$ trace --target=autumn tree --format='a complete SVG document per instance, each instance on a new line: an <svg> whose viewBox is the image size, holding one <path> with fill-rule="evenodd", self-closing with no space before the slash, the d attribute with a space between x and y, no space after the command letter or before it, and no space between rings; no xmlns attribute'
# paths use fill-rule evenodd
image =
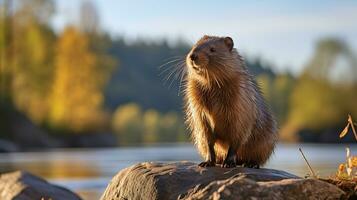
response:
<svg viewBox="0 0 357 200"><path fill-rule="evenodd" d="M57 44L54 81L52 89L52 94L50 98L51 106L50 118L53 125L66 127L75 132L79 132L100 126L105 118L102 109L103 98L102 91L104 80L101 66L97 66L97 59L95 54L90 49L88 38L73 27L67 27L60 37Z"/></svg>
<svg viewBox="0 0 357 200"><path fill-rule="evenodd" d="M12 100L17 109L23 112L35 122L40 123L46 118L48 110L47 97L52 79L53 67L53 44L55 40L55 36L49 24L49 21L54 12L54 3L50 0L30 0L26 1L18 1L13 5L13 9L9 17L8 30L12 32L8 42L7 47L12 49L7 57L12 60L7 60L6 67L10 74Z"/></svg>
<svg viewBox="0 0 357 200"><path fill-rule="evenodd" d="M120 107L114 112L112 120L112 125L113 131L117 133L118 134L119 144L131 144L142 143L143 141L144 130L143 127L142 111L140 107L136 104L132 103L129 103Z"/></svg>
<svg viewBox="0 0 357 200"><path fill-rule="evenodd" d="M11 4L7 1L3 1L0 5L0 99L0 103L3 104L5 103L6 99L10 97L10 78L10 67L9 67L11 58L9 60L10 54L10 47L9 49L11 38L11 30L10 32L11 26L10 24L11 20L10 14Z"/></svg>
<svg viewBox="0 0 357 200"><path fill-rule="evenodd" d="M112 128L115 133L117 133L119 141L119 144L123 145L143 143L177 142L189 141L186 133L184 124L182 118L175 112L161 113L153 109L149 109L145 111L139 106L134 103L130 103L118 107L115 111L113 115L112 122Z"/></svg>
<svg viewBox="0 0 357 200"><path fill-rule="evenodd" d="M357 79L357 72L356 57L344 42L334 39L325 39L318 42L316 46L314 55L297 81L292 93L290 101L290 108L287 126L294 127L295 130L306 129L320 131L327 128L332 128L343 124L348 113L353 115L357 115L356 104L357 97L356 93Z"/></svg>

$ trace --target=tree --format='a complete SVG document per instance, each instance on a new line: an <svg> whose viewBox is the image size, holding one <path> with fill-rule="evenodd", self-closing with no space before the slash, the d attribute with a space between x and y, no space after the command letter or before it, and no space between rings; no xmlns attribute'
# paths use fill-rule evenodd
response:
<svg viewBox="0 0 357 200"><path fill-rule="evenodd" d="M345 121L345 116L347 116L346 110L344 108L343 92L329 83L325 81L317 80L307 75L300 77L295 87L291 97L291 101L289 117L289 122L299 127L307 129L320 130L331 127L335 126Z"/></svg>
<svg viewBox="0 0 357 200"><path fill-rule="evenodd" d="M12 36L11 29L11 19L10 15L12 6L9 1L3 1L0 5L0 99L0 103L3 104L11 97L10 90L10 85L11 83L10 78L11 58L11 54L10 41L12 41L11 36Z"/></svg>
<svg viewBox="0 0 357 200"><path fill-rule="evenodd" d="M318 131L328 128L333 128L343 124L348 113L353 115L357 115L355 102L357 98L355 91L357 84L357 67L354 55L345 43L339 40L331 39L325 39L318 42L316 46L314 55L297 81L292 93L290 101L290 110L288 116L288 122L287 126L293 126L298 130L303 128ZM337 72L344 74L336 79ZM340 62L340 59L344 59L344 62Z"/></svg>
<svg viewBox="0 0 357 200"><path fill-rule="evenodd" d="M143 139L145 143L151 143L159 141L158 134L160 130L159 131L160 119L160 113L153 109L150 109L146 111L143 116L144 128L144 134Z"/></svg>
<svg viewBox="0 0 357 200"><path fill-rule="evenodd" d="M73 27L68 27L60 37L57 43L57 49L56 56L54 81L52 89L52 94L50 98L51 110L50 115L51 123L55 126L64 126L75 132L80 132L100 126L103 122L104 118L104 114L101 107L103 100L102 89L104 85L103 76L103 72L100 66L97 66L96 56L90 49L88 38Z"/></svg>
<svg viewBox="0 0 357 200"><path fill-rule="evenodd" d="M257 76L257 81L269 106L273 112L280 125L286 122L287 115L289 108L289 100L294 83L294 79L291 75L287 74L279 74L272 77L267 74L261 74Z"/></svg>
<svg viewBox="0 0 357 200"><path fill-rule="evenodd" d="M340 58L344 60L348 66L343 71L344 79L340 79L340 83L346 81L348 78L357 83L357 69L356 60L355 56L347 45L347 44L342 41L337 39L327 38L328 39L323 39L317 42L314 55L307 66L303 74L308 74L316 79L329 81L333 81L333 73L342 68L342 64L338 62Z"/></svg>
<svg viewBox="0 0 357 200"><path fill-rule="evenodd" d="M100 27L99 23L100 25L99 15L95 6L92 1L86 0L82 2L80 9L80 22L79 26L81 31L87 33L95 33L99 32Z"/></svg>
<svg viewBox="0 0 357 200"><path fill-rule="evenodd" d="M113 131L117 133L119 140L119 144L128 145L128 144L149 143L167 142L188 141L183 121L180 117L176 112L160 113L153 109L149 109L144 112L136 103L131 103L120 106L116 109L113 115L112 121L112 125Z"/></svg>
<svg viewBox="0 0 357 200"><path fill-rule="evenodd" d="M54 12L53 2L49 0L30 0L28 1L20 1L15 4L15 8L10 17L11 33L10 39L8 46L10 53L8 64L11 81L12 98L17 109L25 113L33 121L40 124L46 118L48 111L47 97L52 79L53 67L53 44L55 40L54 33L48 24L50 18Z"/></svg>
<svg viewBox="0 0 357 200"><path fill-rule="evenodd" d="M15 8L16 10L15 15L17 23L24 24L32 23L35 22L44 25L48 25L55 11L55 5L53 0L28 0L24 1L16 1Z"/></svg>
<svg viewBox="0 0 357 200"><path fill-rule="evenodd" d="M137 105L133 103L130 103L117 108L113 115L112 124L113 129L118 135L119 140L119 144L125 145L129 144L133 144L142 143L143 141L143 134L144 130L142 117L142 113L141 108Z"/></svg>

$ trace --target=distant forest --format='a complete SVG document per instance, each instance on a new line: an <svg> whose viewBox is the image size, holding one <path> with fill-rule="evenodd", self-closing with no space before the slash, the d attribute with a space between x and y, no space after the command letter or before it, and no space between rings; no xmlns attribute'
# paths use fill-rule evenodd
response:
<svg viewBox="0 0 357 200"><path fill-rule="evenodd" d="M67 25L62 32L54 32L50 21L57 7L52 0L35 0L19 1L14 6L13 1L5 0L0 5L4 13L0 18L0 55L1 61L0 80L0 136L6 144L11 143L25 148L56 147L121 145L163 142L184 142L190 139L185 127L182 112L182 99L178 80L165 80L165 70L178 62L167 63L177 58L184 58L192 45L179 40L173 44L164 39L150 40L143 38L128 42L123 36L111 36L101 29L97 12L95 6L88 1L84 1L80 8L78 24ZM324 38L316 42L315 51L302 73L294 76L288 73L274 73L273 67L260 59L245 55L247 67L256 77L279 123L281 140L288 141L330 142L340 141L337 136L349 113L357 117L357 65L355 54L344 41L334 38ZM346 137L343 141L353 141Z"/></svg>

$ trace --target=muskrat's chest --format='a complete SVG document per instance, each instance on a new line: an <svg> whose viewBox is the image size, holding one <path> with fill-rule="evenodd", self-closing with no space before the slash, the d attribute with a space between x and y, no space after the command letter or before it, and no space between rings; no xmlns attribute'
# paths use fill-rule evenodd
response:
<svg viewBox="0 0 357 200"><path fill-rule="evenodd" d="M224 101L225 97L221 94L217 92L203 91L198 91L196 94L196 102L197 102L199 106L198 105L199 110L198 111L205 115L205 117L209 119L213 125L218 119L223 119L225 115L223 111L230 106Z"/></svg>
<svg viewBox="0 0 357 200"><path fill-rule="evenodd" d="M199 101L197 101L201 106L203 109L211 113L214 112L216 106L217 107L220 103L220 99L216 97L218 96L212 92L207 91L203 91L199 90L196 94L197 100Z"/></svg>
<svg viewBox="0 0 357 200"><path fill-rule="evenodd" d="M192 109L194 109L196 113L204 114L208 119L209 117L212 121L216 121L218 117L220 119L224 118L226 112L231 109L234 102L235 96L233 95L227 95L227 90L222 90L221 88L217 88L209 89L201 87L197 84L193 84L190 82L188 86L187 95L190 104Z"/></svg>

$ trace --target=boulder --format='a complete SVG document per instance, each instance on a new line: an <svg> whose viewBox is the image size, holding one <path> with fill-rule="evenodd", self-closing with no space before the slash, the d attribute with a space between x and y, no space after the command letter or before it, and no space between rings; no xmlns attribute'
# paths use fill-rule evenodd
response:
<svg viewBox="0 0 357 200"><path fill-rule="evenodd" d="M77 195L67 189L51 184L44 180L29 173L21 171L15 171L17 172L6 173L0 175L0 199L3 200L42 200L40 199L47 200L51 199L54 200L56 199L61 200L80 200L81 198Z"/></svg>
<svg viewBox="0 0 357 200"><path fill-rule="evenodd" d="M338 199L344 196L344 192L334 185L314 179L304 179L289 173L283 171L263 168L259 169L246 168L242 167L230 168L213 167L205 168L199 167L196 163L186 162L165 163L145 162L130 167L122 170L112 179L101 198L102 200L106 200L157 199L223 199L227 200L232 199L331 199Z"/></svg>

